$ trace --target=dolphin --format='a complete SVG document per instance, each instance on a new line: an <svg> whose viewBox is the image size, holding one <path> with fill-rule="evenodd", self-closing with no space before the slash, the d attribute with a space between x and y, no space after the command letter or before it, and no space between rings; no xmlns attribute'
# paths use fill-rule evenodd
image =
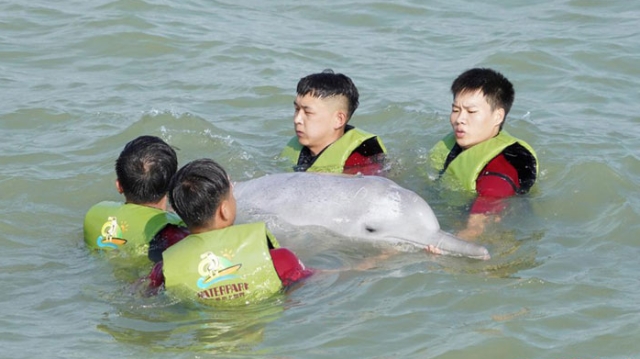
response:
<svg viewBox="0 0 640 359"><path fill-rule="evenodd" d="M461 256L485 260L491 258L486 247L465 241L441 230L438 220L428 203L416 193L400 186L388 178L377 176L348 175L304 172L271 174L245 181L234 183L233 191L237 204L237 212L243 214L274 216L278 220L294 226L319 226L343 236L373 241L384 241L394 243L408 243L433 253L455 256Z"/></svg>

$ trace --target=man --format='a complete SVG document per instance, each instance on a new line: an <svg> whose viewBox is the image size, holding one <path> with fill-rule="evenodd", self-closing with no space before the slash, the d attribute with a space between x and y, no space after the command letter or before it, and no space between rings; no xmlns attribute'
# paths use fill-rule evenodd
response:
<svg viewBox="0 0 640 359"><path fill-rule="evenodd" d="M147 253L146 248L152 240L159 246L153 245L149 252L149 259L157 262L161 249L157 254L154 248L165 248L184 237L188 234L180 218L173 213L167 212L167 194L171 179L177 170L177 157L173 148L156 136L141 136L126 144L115 164L117 178L115 183L117 191L124 195L125 202L104 201L95 205L87 212L84 222L84 241L89 248L107 250L118 249L133 254Z"/></svg>
<svg viewBox="0 0 640 359"><path fill-rule="evenodd" d="M441 180L452 187L477 193L477 197L472 206L467 228L458 234L463 238L472 239L482 233L492 214L499 214L506 205L499 199L518 194L524 194L535 184L538 171L538 161L534 150L524 141L511 136L502 129L507 115L514 101L515 93L512 84L501 74L491 69L483 68L474 68L463 73L453 82L451 89L453 100L450 120L453 131L435 145L430 154L431 165L439 171Z"/></svg>
<svg viewBox="0 0 640 359"><path fill-rule="evenodd" d="M207 304L222 302L242 305L267 298L287 286L312 274L291 251L280 247L277 241L262 222L234 225L236 214L236 202L228 175L220 165L209 159L199 159L191 162L179 170L173 181L169 196L172 206L184 220L191 234L162 253L163 261L157 263L149 276L151 289L158 289L163 283L169 292L201 300Z"/></svg>
<svg viewBox="0 0 640 359"><path fill-rule="evenodd" d="M297 96L294 102L295 110L293 120L296 135L289 141L280 156L289 159L295 171L376 174L382 170L386 149L378 137L347 124L358 106L358 90L350 78L342 74L336 74L330 69L323 72L309 75L299 81L297 87Z"/></svg>

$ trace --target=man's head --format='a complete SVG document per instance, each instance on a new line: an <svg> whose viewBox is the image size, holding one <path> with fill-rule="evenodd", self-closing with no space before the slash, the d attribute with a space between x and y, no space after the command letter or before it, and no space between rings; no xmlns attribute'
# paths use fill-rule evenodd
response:
<svg viewBox="0 0 640 359"><path fill-rule="evenodd" d="M117 179L116 185L119 191L123 193L127 202L142 205L156 204L164 199L169 189L170 182L177 169L177 156L173 148L156 136L141 136L126 144L116 161L115 168Z"/></svg>
<svg viewBox="0 0 640 359"><path fill-rule="evenodd" d="M498 134L502 128L507 115L513 103L515 95L512 83L501 74L491 69L483 68L475 68L466 71L456 78L451 86L451 91L454 97L450 119L458 145L463 148L467 148L491 138Z"/></svg>
<svg viewBox="0 0 640 359"><path fill-rule="evenodd" d="M347 123L359 105L359 95L356 87L349 77L342 74L336 74L331 70L326 70L321 73L311 74L301 79L297 86L297 96L294 102L294 127L300 143L310 149L313 155L317 155L320 151L343 135Z"/></svg>
<svg viewBox="0 0 640 359"><path fill-rule="evenodd" d="M187 225L191 233L198 233L210 230L223 228L234 224L236 213L236 203L233 194L230 180L225 170L213 160L207 159L199 159L188 163L177 172L171 183L171 189L169 193L169 201L176 212Z"/></svg>

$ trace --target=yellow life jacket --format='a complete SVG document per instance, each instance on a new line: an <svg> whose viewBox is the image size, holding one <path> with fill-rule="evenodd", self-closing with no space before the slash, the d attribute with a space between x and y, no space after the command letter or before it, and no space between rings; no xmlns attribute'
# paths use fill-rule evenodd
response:
<svg viewBox="0 0 640 359"><path fill-rule="evenodd" d="M323 150L315 161L306 171L317 172L342 173L346 162L350 155L364 142L375 137L378 144L384 153L386 153L386 149L379 137L353 127L344 133L340 138ZM281 153L279 157L287 158L291 164L293 169L295 169L303 147L299 142L297 136L293 136Z"/></svg>
<svg viewBox="0 0 640 359"><path fill-rule="evenodd" d="M112 250L117 249L138 255L147 255L148 245L155 235L164 228L167 224L184 225L180 218L175 214L158 209L140 205L109 201L103 201L91 207L84 218L84 240L87 246L93 249Z"/></svg>
<svg viewBox="0 0 640 359"><path fill-rule="evenodd" d="M461 152L445 167L448 155L456 144L454 134L450 133L435 145L430 152L430 165L441 173L440 180L447 186L454 189L462 189L468 191L476 191L476 181L483 168L494 158L504 151L508 150L507 160L518 170L519 180L519 189L521 193L528 191L535 182L538 174L538 161L536 153L531 146L524 141L513 137L503 130L496 136L473 146Z"/></svg>
<svg viewBox="0 0 640 359"><path fill-rule="evenodd" d="M258 301L268 298L282 289L282 283L275 269L269 250L280 246L277 241L262 222L230 226L226 228L188 236L163 252L163 272L165 279L165 287L170 294L186 298L191 298L203 303L213 305L235 305Z"/></svg>

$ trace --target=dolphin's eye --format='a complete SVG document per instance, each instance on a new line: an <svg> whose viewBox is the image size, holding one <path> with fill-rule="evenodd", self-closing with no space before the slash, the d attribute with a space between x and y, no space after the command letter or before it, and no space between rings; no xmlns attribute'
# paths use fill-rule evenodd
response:
<svg viewBox="0 0 640 359"><path fill-rule="evenodd" d="M367 226L364 228L368 231L367 232L371 233L376 232L376 229L368 226Z"/></svg>

